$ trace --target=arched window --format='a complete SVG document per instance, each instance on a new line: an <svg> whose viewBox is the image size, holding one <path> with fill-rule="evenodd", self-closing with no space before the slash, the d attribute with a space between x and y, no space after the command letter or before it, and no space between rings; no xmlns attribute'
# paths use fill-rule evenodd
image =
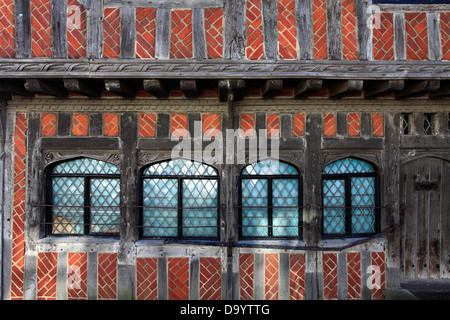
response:
<svg viewBox="0 0 450 320"><path fill-rule="evenodd" d="M326 166L323 172L323 231L324 235L331 235L354 236L372 234L379 230L379 188L378 175L375 169L371 165L364 161L353 158L346 158L334 162Z"/></svg>
<svg viewBox="0 0 450 320"><path fill-rule="evenodd" d="M218 238L219 207L219 192L218 173L212 166L183 159L177 159L150 165L143 170L141 183L142 193L141 236L152 238Z"/></svg>
<svg viewBox="0 0 450 320"><path fill-rule="evenodd" d="M277 238L299 238L301 235L301 178L297 169L291 165L274 160L265 160L246 166L243 170L240 177L240 234L241 238L264 238L268 239Z"/></svg>
<svg viewBox="0 0 450 320"><path fill-rule="evenodd" d="M119 233L120 213L120 172L116 165L86 157L73 160L62 162L53 167L49 175L50 192L47 196L47 203L51 204L48 208L46 214L47 234L60 235L82 235L91 234L104 235L108 234L113 235Z"/></svg>

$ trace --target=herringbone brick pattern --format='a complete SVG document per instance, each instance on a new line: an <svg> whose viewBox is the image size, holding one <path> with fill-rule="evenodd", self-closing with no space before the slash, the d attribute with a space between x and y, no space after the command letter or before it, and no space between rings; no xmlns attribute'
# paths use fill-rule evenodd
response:
<svg viewBox="0 0 450 320"><path fill-rule="evenodd" d="M349 300L360 300L361 298L361 252L349 252L347 255L347 291Z"/></svg>
<svg viewBox="0 0 450 320"><path fill-rule="evenodd" d="M67 21L67 42L68 58L77 59L86 57L87 31L87 9L76 0L68 0Z"/></svg>
<svg viewBox="0 0 450 320"><path fill-rule="evenodd" d="M38 252L37 271L37 300L56 300L56 294L57 272L57 252Z"/></svg>
<svg viewBox="0 0 450 320"><path fill-rule="evenodd" d="M266 116L267 130L267 136L270 137L279 137L280 133L280 121L279 114L267 114Z"/></svg>
<svg viewBox="0 0 450 320"><path fill-rule="evenodd" d="M320 0L312 0L313 22L313 58L319 60L327 60L327 26L326 5L326 1Z"/></svg>
<svg viewBox="0 0 450 320"><path fill-rule="evenodd" d="M254 264L255 263L253 254L239 254L239 272L240 294L240 300L254 300Z"/></svg>
<svg viewBox="0 0 450 320"><path fill-rule="evenodd" d="M342 56L343 60L356 60L358 57L357 39L356 28L356 21L355 0L342 0L342 6L341 4L342 12Z"/></svg>
<svg viewBox="0 0 450 320"><path fill-rule="evenodd" d="M171 19L171 25L170 48L170 58L179 59L188 59L193 57L193 50L192 41L193 37L192 16L192 10L183 10L179 9L177 10L172 10Z"/></svg>
<svg viewBox="0 0 450 320"><path fill-rule="evenodd" d="M428 56L428 40L427 21L427 17L426 13L405 13L405 28L406 38L407 60L427 60Z"/></svg>
<svg viewBox="0 0 450 320"><path fill-rule="evenodd" d="M13 194L12 225L12 244L11 267L11 300L19 300L23 298L24 253L25 248L24 235L25 208L26 186L26 137L28 122L27 113L17 113L15 126L13 152L13 183L14 181Z"/></svg>
<svg viewBox="0 0 450 320"><path fill-rule="evenodd" d="M289 276L290 286L289 284L290 290L290 300L305 300L305 254L290 254L290 271Z"/></svg>
<svg viewBox="0 0 450 320"><path fill-rule="evenodd" d="M41 58L47 58L52 57L52 47L51 24L51 0L31 0L31 45L32 57Z"/></svg>
<svg viewBox="0 0 450 320"><path fill-rule="evenodd" d="M205 8L204 11L205 36L206 40L207 58L210 59L218 59L223 57L223 8Z"/></svg>
<svg viewBox="0 0 450 320"><path fill-rule="evenodd" d="M262 21L262 11L261 0L248 0L246 8L247 39L246 56L248 59L255 60L264 58L263 28Z"/></svg>
<svg viewBox="0 0 450 320"><path fill-rule="evenodd" d="M76 113L72 114L72 135L77 136L87 136L88 134L89 122L89 118L88 114L85 114Z"/></svg>
<svg viewBox="0 0 450 320"><path fill-rule="evenodd" d="M391 61L395 59L394 48L394 34L393 17L393 13L384 12L379 14L380 24L380 28L373 28L373 60L382 60Z"/></svg>
<svg viewBox="0 0 450 320"><path fill-rule="evenodd" d="M136 58L146 59L150 59L155 57L155 48L156 26L156 16L157 8L136 8Z"/></svg>
<svg viewBox="0 0 450 320"><path fill-rule="evenodd" d="M338 299L337 273L337 255L333 253L324 253L323 256L323 298L326 300L333 300Z"/></svg>
<svg viewBox="0 0 450 320"><path fill-rule="evenodd" d="M384 295L382 291L386 288L386 275L385 256L385 252L372 252L371 254L372 266L376 266L377 269L372 268L372 281L373 279L372 286L373 284L372 291L372 296L373 300L384 300ZM378 283L376 282L378 278Z"/></svg>
<svg viewBox="0 0 450 320"><path fill-rule="evenodd" d="M375 136L380 136L378 137L384 136L384 115L381 113L372 113L372 135Z"/></svg>
<svg viewBox="0 0 450 320"><path fill-rule="evenodd" d="M246 137L251 137L255 136L255 115L253 114L241 114L240 117L240 122L241 136Z"/></svg>
<svg viewBox="0 0 450 320"><path fill-rule="evenodd" d="M44 136L54 136L56 133L56 129L57 121L56 114L50 113L42 113L41 116L41 135Z"/></svg>
<svg viewBox="0 0 450 320"><path fill-rule="evenodd" d="M113 300L117 299L117 254L113 253L98 253L98 300Z"/></svg>
<svg viewBox="0 0 450 320"><path fill-rule="evenodd" d="M265 289L264 300L278 300L279 294L279 254L265 254L265 264L264 268L265 272Z"/></svg>
<svg viewBox="0 0 450 320"><path fill-rule="evenodd" d="M295 137L299 137L304 136L305 130L305 122L306 114L304 113L299 113L297 114L293 114L292 117L292 135Z"/></svg>
<svg viewBox="0 0 450 320"><path fill-rule="evenodd" d="M442 60L450 60L450 13L448 12L444 12L440 14L440 18L441 26L440 24L441 34L442 57Z"/></svg>
<svg viewBox="0 0 450 320"><path fill-rule="evenodd" d="M336 134L336 115L332 113L327 113L323 114L323 132L325 136L335 136Z"/></svg>
<svg viewBox="0 0 450 320"><path fill-rule="evenodd" d="M221 300L222 289L221 272L221 258L205 257L207 258L200 258L199 290L199 300Z"/></svg>
<svg viewBox="0 0 450 320"><path fill-rule="evenodd" d="M189 134L188 129L187 114L172 113L170 118L171 122L171 136L174 137L187 137Z"/></svg>
<svg viewBox="0 0 450 320"><path fill-rule="evenodd" d="M221 116L220 114L212 113L202 114L202 131L203 137L211 138L220 136L221 132Z"/></svg>
<svg viewBox="0 0 450 320"><path fill-rule="evenodd" d="M156 135L156 114L154 113L141 113L139 117L139 138L155 137Z"/></svg>
<svg viewBox="0 0 450 320"><path fill-rule="evenodd" d="M103 58L120 58L120 8L104 8L104 25L103 38Z"/></svg>
<svg viewBox="0 0 450 320"><path fill-rule="evenodd" d="M157 300L157 270L158 272L157 263L157 258L137 258L136 267L136 294L137 300Z"/></svg>
<svg viewBox="0 0 450 320"><path fill-rule="evenodd" d="M168 258L168 300L189 300L189 258Z"/></svg>
<svg viewBox="0 0 450 320"><path fill-rule="evenodd" d="M68 276L67 283L67 296L68 300L87 300L87 256L88 256L86 252L69 252L67 259L67 268L68 266L67 275Z"/></svg>
<svg viewBox="0 0 450 320"><path fill-rule="evenodd" d="M359 136L360 134L360 114L358 113L351 113L347 115L348 130L347 131L349 136Z"/></svg>
<svg viewBox="0 0 450 320"><path fill-rule="evenodd" d="M295 11L295 0L281 0L277 2L278 16L278 49L280 58L285 59L296 59L298 56L298 48L297 33Z"/></svg>
<svg viewBox="0 0 450 320"><path fill-rule="evenodd" d="M0 58L15 58L15 34L14 11L14 0L3 0L0 4Z"/></svg>
<svg viewBox="0 0 450 320"><path fill-rule="evenodd" d="M118 136L119 132L119 114L107 113L103 115L103 131L105 136Z"/></svg>

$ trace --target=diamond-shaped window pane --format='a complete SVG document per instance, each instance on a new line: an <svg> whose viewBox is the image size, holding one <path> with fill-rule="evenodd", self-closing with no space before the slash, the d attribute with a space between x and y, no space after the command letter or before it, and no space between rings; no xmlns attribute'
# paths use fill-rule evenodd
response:
<svg viewBox="0 0 450 320"><path fill-rule="evenodd" d="M211 166L201 163L188 160L178 159L157 163L152 165L145 169L144 176L164 176L168 175L173 176L217 176L217 171Z"/></svg>
<svg viewBox="0 0 450 320"><path fill-rule="evenodd" d="M351 187L352 223L352 233L371 233L375 232L375 178L371 177L355 177L351 179Z"/></svg>
<svg viewBox="0 0 450 320"><path fill-rule="evenodd" d="M371 165L364 161L358 159L350 158L340 160L336 161L326 166L323 172L325 174L340 174L361 173L373 173L374 169Z"/></svg>
<svg viewBox="0 0 450 320"><path fill-rule="evenodd" d="M323 225L325 234L345 234L345 180L324 180L323 189L323 204L324 208L323 213Z"/></svg>
<svg viewBox="0 0 450 320"><path fill-rule="evenodd" d="M91 209L90 213L91 217L90 233L119 233L120 213L120 179L92 179L90 192Z"/></svg>
<svg viewBox="0 0 450 320"><path fill-rule="evenodd" d="M299 231L298 227L299 223L299 213L298 208L299 194L298 189L299 191L298 179L273 179L272 184L272 190L273 214L272 212L273 234L274 237L295 237L299 235Z"/></svg>
<svg viewBox="0 0 450 320"><path fill-rule="evenodd" d="M64 162L56 166L53 170L53 174L120 174L118 167L112 164L106 162L93 159L85 158L76 159Z"/></svg>
<svg viewBox="0 0 450 320"><path fill-rule="evenodd" d="M268 180L264 179L242 179L242 235L245 237L261 237L268 236Z"/></svg>
<svg viewBox="0 0 450 320"><path fill-rule="evenodd" d="M298 173L296 168L288 164L275 160L267 159L269 160L263 160L259 162L246 166L242 171L242 175L297 175Z"/></svg>
<svg viewBox="0 0 450 320"><path fill-rule="evenodd" d="M84 193L85 187L83 178L75 177L54 177L52 180L52 201L53 205L52 210L52 234L84 234Z"/></svg>

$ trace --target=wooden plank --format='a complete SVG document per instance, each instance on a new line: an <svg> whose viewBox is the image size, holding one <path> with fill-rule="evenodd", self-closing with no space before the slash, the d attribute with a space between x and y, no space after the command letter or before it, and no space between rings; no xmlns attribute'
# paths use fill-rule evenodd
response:
<svg viewBox="0 0 450 320"><path fill-rule="evenodd" d="M193 53L194 59L205 59L207 56L205 32L204 19L204 9L194 8L193 11Z"/></svg>
<svg viewBox="0 0 450 320"><path fill-rule="evenodd" d="M442 212L440 197L444 195L441 194L441 185L442 183L441 179L443 160L432 158L430 159L429 182L439 182L439 189L427 191L428 195L429 228L428 231L428 262L429 278L438 279L440 276L440 268L439 264L440 260L441 231L441 227L440 223L442 215L447 213Z"/></svg>
<svg viewBox="0 0 450 320"><path fill-rule="evenodd" d="M330 60L340 60L342 56L342 44L341 21L341 0L327 0L327 27L328 49L328 56Z"/></svg>
<svg viewBox="0 0 450 320"><path fill-rule="evenodd" d="M143 86L144 90L159 98L167 98L169 95L169 88L167 88L165 84L161 80L155 79L147 79L143 81Z"/></svg>
<svg viewBox="0 0 450 320"><path fill-rule="evenodd" d="M63 80L65 88L70 92L72 92L90 97L100 97L103 89L103 85L101 83L97 82L93 82L88 80L72 79L65 79Z"/></svg>
<svg viewBox="0 0 450 320"><path fill-rule="evenodd" d="M440 22L439 24L440 18L439 19L440 13L436 12L427 12L427 20L428 42L428 54L429 60L433 60L437 61L441 59L442 55L440 32Z"/></svg>
<svg viewBox="0 0 450 320"><path fill-rule="evenodd" d="M277 5L277 1L266 0L262 0L262 13L263 21L264 57L267 59L277 59L278 53L278 20L277 13L278 15Z"/></svg>
<svg viewBox="0 0 450 320"><path fill-rule="evenodd" d="M371 1L355 1L355 5L357 25L357 30L358 58L361 60L371 60L373 55L372 42L372 31L367 25L368 19L370 18L371 12L368 12L368 10L372 4Z"/></svg>
<svg viewBox="0 0 450 320"><path fill-rule="evenodd" d="M15 0L15 13L16 51L16 57L20 59L26 59L31 57L31 15L30 0Z"/></svg>
<svg viewBox="0 0 450 320"><path fill-rule="evenodd" d="M305 60L312 59L313 55L313 35L312 8L312 0L296 0L295 5L296 10L297 36L299 48L300 59Z"/></svg>
<svg viewBox="0 0 450 320"><path fill-rule="evenodd" d="M87 17L87 57L90 59L98 59L102 58L103 42L103 1L86 1Z"/></svg>
<svg viewBox="0 0 450 320"><path fill-rule="evenodd" d="M106 91L119 95L126 98L131 98L135 97L136 93L136 87L132 84L128 82L121 80L105 80L105 87Z"/></svg>
<svg viewBox="0 0 450 320"><path fill-rule="evenodd" d="M364 86L364 96L367 97L371 97L373 98L391 92L399 91L403 89L404 87L404 81L402 80L382 80L380 81L365 81Z"/></svg>
<svg viewBox="0 0 450 320"><path fill-rule="evenodd" d="M224 40L224 59L240 60L245 58L246 36L245 0L234 0L224 2Z"/></svg>
<svg viewBox="0 0 450 320"><path fill-rule="evenodd" d="M428 233L429 219L428 200L428 191L415 191L417 199L417 231L416 235L417 239L416 262L416 277L419 278L424 279L428 277ZM429 182L429 158L418 160L417 175L417 182Z"/></svg>
<svg viewBox="0 0 450 320"><path fill-rule="evenodd" d="M158 9L157 12L156 24L155 57L161 59L168 59L170 55L170 38L171 16L171 11L167 9Z"/></svg>
<svg viewBox="0 0 450 320"><path fill-rule="evenodd" d="M67 0L52 0L52 42L53 58L67 58Z"/></svg>
<svg viewBox="0 0 450 320"><path fill-rule="evenodd" d="M440 278L450 278L450 215L448 214L450 211L450 202L448 196L450 193L450 164L448 161L444 161L442 166L441 189L441 194L440 203L442 215L441 218L441 239L440 262L439 260L440 268Z"/></svg>
<svg viewBox="0 0 450 320"><path fill-rule="evenodd" d="M395 13L394 14L394 31L395 59L398 60L406 60L406 50L405 27L405 21L404 14L402 13L397 12Z"/></svg>
<svg viewBox="0 0 450 320"><path fill-rule="evenodd" d="M277 80L267 80L264 84L262 88L262 94L264 98L273 97L274 97L280 94L282 90L283 86L283 80L279 79Z"/></svg>
<svg viewBox="0 0 450 320"><path fill-rule="evenodd" d="M316 80L313 79L309 80L302 80L297 83L294 88L294 97L299 98L306 97L318 91L322 88L323 82L323 80Z"/></svg>
<svg viewBox="0 0 450 320"><path fill-rule="evenodd" d="M355 92L360 91L363 89L363 85L364 81L360 80L338 80L331 82L328 87L329 89L329 96L334 98L339 97Z"/></svg>
<svg viewBox="0 0 450 320"><path fill-rule="evenodd" d="M414 183L414 178L417 174L417 160L406 164L406 168L405 172L406 176L405 195L405 211L403 229L403 263L404 269L403 278L415 278L416 274L416 239L417 231L416 233L417 223L417 200L418 198L415 192Z"/></svg>
<svg viewBox="0 0 450 320"><path fill-rule="evenodd" d="M224 3L224 0L104 0L105 7L144 7L142 8L149 7L168 9L177 8L183 8L187 9L192 8L214 8L223 7Z"/></svg>
<svg viewBox="0 0 450 320"><path fill-rule="evenodd" d="M36 94L44 94L59 97L67 97L69 92L64 88L63 84L57 81L45 81L37 79L28 79L24 85L26 89L31 93Z"/></svg>
<svg viewBox="0 0 450 320"><path fill-rule="evenodd" d="M120 28L121 32L120 49L121 58L128 58L133 59L135 58L136 38L136 9L132 8L124 7L126 8L121 8L120 13L120 24L121 24Z"/></svg>

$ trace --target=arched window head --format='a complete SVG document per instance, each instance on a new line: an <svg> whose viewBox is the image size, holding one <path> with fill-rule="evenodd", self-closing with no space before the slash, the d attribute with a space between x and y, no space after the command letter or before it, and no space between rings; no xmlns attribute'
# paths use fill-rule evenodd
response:
<svg viewBox="0 0 450 320"><path fill-rule="evenodd" d="M47 233L55 235L85 235L89 234L104 235L114 235L119 233L120 211L120 173L118 167L106 162L88 158L79 158L59 163L53 167L49 175L50 188L47 192L47 201L50 205L46 213Z"/></svg>

